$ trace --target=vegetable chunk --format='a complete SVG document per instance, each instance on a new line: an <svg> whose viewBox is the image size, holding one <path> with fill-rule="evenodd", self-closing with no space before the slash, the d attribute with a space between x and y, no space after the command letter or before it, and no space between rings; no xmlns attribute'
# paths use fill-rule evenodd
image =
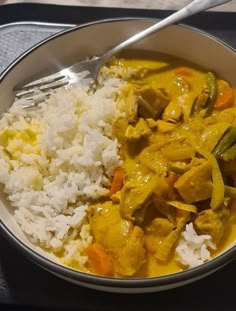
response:
<svg viewBox="0 0 236 311"><path fill-rule="evenodd" d="M140 118L135 126L129 125L125 133L125 136L128 142L136 142L142 138L145 138L151 135L151 131L146 122L143 118Z"/></svg>
<svg viewBox="0 0 236 311"><path fill-rule="evenodd" d="M212 184L211 177L212 171L211 166L208 161L198 166L192 168L181 176L179 178L175 184L175 187L180 195L186 203L190 203L197 202L203 200L209 199L212 194Z"/></svg>
<svg viewBox="0 0 236 311"><path fill-rule="evenodd" d="M158 119L161 115L168 104L169 102L169 98L165 90L161 89L157 89L151 85L144 85L146 86L136 88L131 90L131 94L129 94L128 99L129 100L128 105L134 107L137 105L138 116L144 118L149 118ZM135 107L131 110L135 111Z"/></svg>
<svg viewBox="0 0 236 311"><path fill-rule="evenodd" d="M123 249L121 249L117 259L117 272L121 274L121 275L130 276L134 275L140 268L142 266L146 259L145 258L145 254L146 252L144 246L144 234L143 230L139 227L135 225L132 232L126 245Z"/></svg>
<svg viewBox="0 0 236 311"><path fill-rule="evenodd" d="M114 273L121 275L132 276L141 266L145 260L144 237L143 230L139 227L134 225L128 220L123 219L120 215L118 205L114 204L108 201L102 205L99 204L92 207L92 211L90 217L91 229L96 242L100 244L105 249L108 254L112 255L113 260L112 263ZM93 260L96 265L97 269L102 270L99 263L100 259L96 257L96 255L92 248L92 254L97 258Z"/></svg>
<svg viewBox="0 0 236 311"><path fill-rule="evenodd" d="M130 181L126 183L122 189L121 193L120 208L121 216L125 218L125 219L134 220L133 215L135 211L139 209L144 205L145 205L152 194L157 184L157 182L156 178L152 176L153 177L146 178L135 181Z"/></svg>
<svg viewBox="0 0 236 311"><path fill-rule="evenodd" d="M85 253L88 257L88 261L92 268L97 274L105 276L111 276L113 272L113 266L111 257L109 255L101 245L97 243L96 243L89 245L87 249L86 248Z"/></svg>
<svg viewBox="0 0 236 311"><path fill-rule="evenodd" d="M194 223L198 232L201 234L209 234L213 239L214 243L219 244L224 236L225 235L227 226L225 226L229 218L229 213L230 215L229 209L225 208L223 208L217 213L216 213L211 209L209 209L205 210L198 215Z"/></svg>

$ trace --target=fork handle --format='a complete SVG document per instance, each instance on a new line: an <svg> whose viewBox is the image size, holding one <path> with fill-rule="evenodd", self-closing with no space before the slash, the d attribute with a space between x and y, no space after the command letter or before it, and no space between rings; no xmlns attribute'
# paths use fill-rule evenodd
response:
<svg viewBox="0 0 236 311"><path fill-rule="evenodd" d="M148 36L159 30L175 23L185 18L200 12L228 2L232 0L194 0L183 8L157 23L131 37L108 51L102 56L102 61L104 65L108 59L122 50L127 47Z"/></svg>

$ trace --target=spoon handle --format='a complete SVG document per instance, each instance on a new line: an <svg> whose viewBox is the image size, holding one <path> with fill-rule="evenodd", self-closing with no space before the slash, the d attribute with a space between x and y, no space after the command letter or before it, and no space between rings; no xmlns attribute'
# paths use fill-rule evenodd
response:
<svg viewBox="0 0 236 311"><path fill-rule="evenodd" d="M184 7L166 18L146 29L136 34L108 51L104 54L102 58L104 63L111 57L125 48L150 35L159 30L175 23L185 18L200 12L228 2L232 0L194 0L189 4Z"/></svg>

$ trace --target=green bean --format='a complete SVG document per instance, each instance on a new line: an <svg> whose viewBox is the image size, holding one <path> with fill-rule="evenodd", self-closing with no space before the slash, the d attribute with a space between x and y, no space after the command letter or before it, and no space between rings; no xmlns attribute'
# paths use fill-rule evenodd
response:
<svg viewBox="0 0 236 311"><path fill-rule="evenodd" d="M185 170L182 168L181 168L174 166L170 165L169 167L169 171L170 171L178 175L181 175L185 173Z"/></svg>
<svg viewBox="0 0 236 311"><path fill-rule="evenodd" d="M227 162L232 160L236 159L236 144L235 144L232 146L223 153L222 158L223 160Z"/></svg>
<svg viewBox="0 0 236 311"><path fill-rule="evenodd" d="M207 88L208 86L209 92L209 97L207 103L207 107L205 113L205 117L208 117L211 113L214 107L217 95L217 83L216 78L213 72L208 72L206 78Z"/></svg>
<svg viewBox="0 0 236 311"><path fill-rule="evenodd" d="M225 185L225 196L227 196L231 198L236 199L236 188L234 187L232 187Z"/></svg>
<svg viewBox="0 0 236 311"><path fill-rule="evenodd" d="M226 133L223 137L218 143L213 152L213 153L216 158L220 158L226 150L230 148L236 141L236 127L231 127Z"/></svg>

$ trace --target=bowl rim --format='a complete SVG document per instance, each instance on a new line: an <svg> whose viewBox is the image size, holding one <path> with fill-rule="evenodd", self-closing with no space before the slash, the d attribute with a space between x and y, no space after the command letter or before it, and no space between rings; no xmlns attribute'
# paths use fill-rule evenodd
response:
<svg viewBox="0 0 236 311"><path fill-rule="evenodd" d="M50 272L68 279L97 286L106 286L112 288L127 288L134 289L169 286L179 283L189 282L191 280L198 279L219 269L223 266L234 260L236 256L236 245L233 246L209 261L193 268L167 275L141 278L116 278L100 276L79 271L63 265L43 255L32 249L23 242L3 223L2 219L0 219L0 229L7 240L17 248L22 254L33 262ZM159 19L144 17L121 17L115 18L103 19L77 25L54 34L36 44L32 47L28 49L14 60L0 75L0 84L11 70L22 60L33 52L38 48L47 43L66 34L97 24L128 21L158 21ZM200 33L236 53L236 49L231 46L220 39L198 28L180 23L177 26L189 29L195 32Z"/></svg>

